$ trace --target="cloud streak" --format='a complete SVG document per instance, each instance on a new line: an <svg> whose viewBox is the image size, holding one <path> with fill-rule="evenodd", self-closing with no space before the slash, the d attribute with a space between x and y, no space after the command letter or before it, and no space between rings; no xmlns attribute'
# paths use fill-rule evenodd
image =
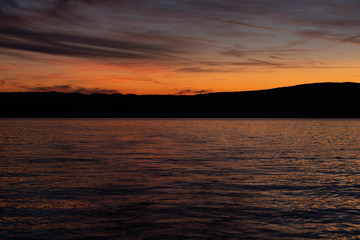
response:
<svg viewBox="0 0 360 240"><path fill-rule="evenodd" d="M190 88L185 88L187 89L177 90L177 91L175 95L192 95L205 94L214 92L214 90L210 89L197 90Z"/></svg>
<svg viewBox="0 0 360 240"><path fill-rule="evenodd" d="M0 28L0 47L11 49L21 50L42 53L79 57L110 58L144 59L150 58L157 59L164 58L176 51L165 47L150 44L125 41L119 41L108 39L93 37L57 33L39 32L16 28Z"/></svg>
<svg viewBox="0 0 360 240"><path fill-rule="evenodd" d="M50 92L52 91L66 93L73 93L92 94L116 94L120 93L116 90L113 90L98 88L75 87L71 85L59 85L47 86L40 85L36 86L20 86L24 89L34 92Z"/></svg>

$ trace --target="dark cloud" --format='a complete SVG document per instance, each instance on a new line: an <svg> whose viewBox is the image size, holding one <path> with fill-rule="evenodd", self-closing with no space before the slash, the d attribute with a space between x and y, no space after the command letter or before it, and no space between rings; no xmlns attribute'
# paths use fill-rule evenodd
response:
<svg viewBox="0 0 360 240"><path fill-rule="evenodd" d="M198 73L207 72L209 73L214 72L219 73L224 72L235 72L244 71L244 69L251 67L274 68L294 68L309 67L304 62L303 64L299 63L296 64L289 62L289 60L281 58L275 58L269 55L269 59L273 59L271 60L249 59L245 61L231 62L202 62L210 67L190 67L180 68L176 69L176 71L188 73ZM311 67L316 67L313 63ZM273 60L276 59L276 61Z"/></svg>
<svg viewBox="0 0 360 240"><path fill-rule="evenodd" d="M180 90L175 94L178 95L190 95L205 94L215 92L211 89L197 90L196 90L190 88L186 89Z"/></svg>
<svg viewBox="0 0 360 240"><path fill-rule="evenodd" d="M344 39L343 42L348 42L353 43L360 44L360 34L355 36L354 36Z"/></svg>
<svg viewBox="0 0 360 240"><path fill-rule="evenodd" d="M286 58L277 56L270 55L265 59L247 59L244 61L227 62L219 61L212 61L202 62L202 64L212 67L210 69L192 68L181 68L177 71L192 72L202 71L213 72L234 72L245 71L250 68L254 67L259 68L270 69L274 68L278 69L282 69L311 68L316 68L323 69L327 68L331 69L338 68L352 68L352 66L341 65L339 66L328 65L324 62L315 61L310 59L305 59L301 61Z"/></svg>
<svg viewBox="0 0 360 240"><path fill-rule="evenodd" d="M8 83L4 80L0 80L0 86L2 86Z"/></svg>
<svg viewBox="0 0 360 240"><path fill-rule="evenodd" d="M230 20L225 22L229 23L234 24L241 26L247 27L260 29L265 30L272 31L276 31L277 29L272 27L268 27L262 26L251 24L245 22L241 22Z"/></svg>
<svg viewBox="0 0 360 240"><path fill-rule="evenodd" d="M116 90L113 90L97 88L88 88L80 87L76 89L75 88L75 92L77 92L85 94L115 94L120 93Z"/></svg>
<svg viewBox="0 0 360 240"><path fill-rule="evenodd" d="M251 61L246 64L254 65L267 66L279 68L285 68L287 67L286 64L274 62L262 60L256 59L248 59Z"/></svg>
<svg viewBox="0 0 360 240"><path fill-rule="evenodd" d="M0 28L0 47L42 53L80 57L120 58L141 59L151 58L158 59L163 58L176 51L162 46L158 46L150 44L108 39L102 38L84 36L49 32L41 32L31 31L19 28L4 28Z"/></svg>
<svg viewBox="0 0 360 240"><path fill-rule="evenodd" d="M283 68L287 67L287 65L284 61L286 60L282 59L277 59L282 61L274 61L258 59L247 59L246 61L228 62L219 62L213 61L203 62L203 64L204 64L215 67L234 66L244 66L242 67L251 66L256 66L275 67ZM271 57L268 58L276 59L273 56ZM189 68L189 71L193 69L191 68ZM194 72L196 69L197 68L194 68ZM187 70L186 68L183 70Z"/></svg>
<svg viewBox="0 0 360 240"><path fill-rule="evenodd" d="M177 71L182 72L189 72L193 73L206 72L217 72L220 70L207 68L191 67L187 67L185 68L181 68L177 69Z"/></svg>
<svg viewBox="0 0 360 240"><path fill-rule="evenodd" d="M73 87L75 86L69 85L63 85L45 86L40 85L36 86L20 86L23 88L29 91L36 92L51 92L51 91L67 93L73 93L92 94L113 94L120 93L116 90L113 90L97 88Z"/></svg>
<svg viewBox="0 0 360 240"><path fill-rule="evenodd" d="M348 37L344 36L344 34L342 33L336 33L328 31L321 30L319 31L305 31L299 32L299 34L307 37L325 40L330 41L336 41L340 43L344 43L359 44L360 42L360 34L355 35Z"/></svg>
<svg viewBox="0 0 360 240"><path fill-rule="evenodd" d="M91 59L108 59L150 60L167 60L176 58L176 54L183 52L176 46L187 45L186 40L172 37L165 37L158 39L147 41L147 39L141 37L134 41L134 37L126 30L133 28L126 26L130 23L121 19L108 19L106 28L119 28L116 30L107 31L103 29L95 29L90 23L99 24L103 19L107 19L106 12L91 12L84 11L87 18L81 18L82 10L86 10L85 6L104 6L114 4L115 9L109 7L108 11L124 10L123 15L126 10L118 7L122 5L129 7L130 1L121 1L121 4L116 1L106 0L102 1L86 0L73 1L71 0L50 0L45 2L25 1L19 0L19 4L13 0L9 0L9 3L0 2L0 48L4 49L1 53L15 55L4 50L18 50L30 52L73 57L81 57ZM69 17L68 21L63 21L65 15ZM98 15L97 20L91 15ZM68 16L76 16L76 20ZM152 36L148 32L146 36Z"/></svg>

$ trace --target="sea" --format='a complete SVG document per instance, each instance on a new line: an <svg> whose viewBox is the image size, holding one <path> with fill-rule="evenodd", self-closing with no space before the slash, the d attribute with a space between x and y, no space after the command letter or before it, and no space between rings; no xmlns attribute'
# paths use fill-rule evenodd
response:
<svg viewBox="0 0 360 240"><path fill-rule="evenodd" d="M149 239L157 240L171 239L360 239L360 120L354 119L0 119L0 240L36 240Z"/></svg>

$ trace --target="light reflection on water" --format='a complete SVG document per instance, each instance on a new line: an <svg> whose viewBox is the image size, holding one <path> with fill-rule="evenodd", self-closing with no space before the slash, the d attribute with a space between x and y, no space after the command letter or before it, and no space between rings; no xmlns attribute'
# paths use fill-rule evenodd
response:
<svg viewBox="0 0 360 240"><path fill-rule="evenodd" d="M112 119L41 119L8 120L2 119L0 125L0 239L240 239L353 238L360 237L360 143L360 122L356 120L246 120L230 119L226 120Z"/></svg>

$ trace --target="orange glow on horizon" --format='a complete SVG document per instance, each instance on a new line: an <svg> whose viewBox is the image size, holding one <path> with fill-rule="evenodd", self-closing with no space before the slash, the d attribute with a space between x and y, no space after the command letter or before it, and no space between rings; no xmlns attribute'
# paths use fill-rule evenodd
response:
<svg viewBox="0 0 360 240"><path fill-rule="evenodd" d="M135 7L125 1L109 1L93 3L86 1L60 1L50 0L46 3L30 0L17 4L4 4L0 10L6 15L0 18L0 91L48 91L92 93L96 92L132 94L194 94L212 92L225 92L257 90L319 82L360 82L360 65L358 61L359 35L357 25L358 13L354 11L358 6L354 2L318 3L309 1L275 2L270 5L258 0L237 3L233 1L213 1L203 5L185 1L160 1L156 4L146 1Z"/></svg>
<svg viewBox="0 0 360 240"><path fill-rule="evenodd" d="M298 68L294 69L260 68L236 72L180 72L167 67L153 65L131 66L126 66L108 65L92 63L92 65L83 63L76 65L54 66L40 72L41 65L23 65L22 69L18 71L20 67L17 65L13 74L7 73L10 77L17 78L21 84L11 84L4 78L0 91L36 91L38 87L40 92L41 87L49 87L49 90L56 91L56 86L70 86L74 88L85 86L88 88L108 89L115 90L119 93L128 94L175 94L187 90L185 94L193 94L211 92L226 92L258 90L309 83L320 82L359 82L360 76L360 72L359 68ZM33 85L33 90L28 87Z"/></svg>

